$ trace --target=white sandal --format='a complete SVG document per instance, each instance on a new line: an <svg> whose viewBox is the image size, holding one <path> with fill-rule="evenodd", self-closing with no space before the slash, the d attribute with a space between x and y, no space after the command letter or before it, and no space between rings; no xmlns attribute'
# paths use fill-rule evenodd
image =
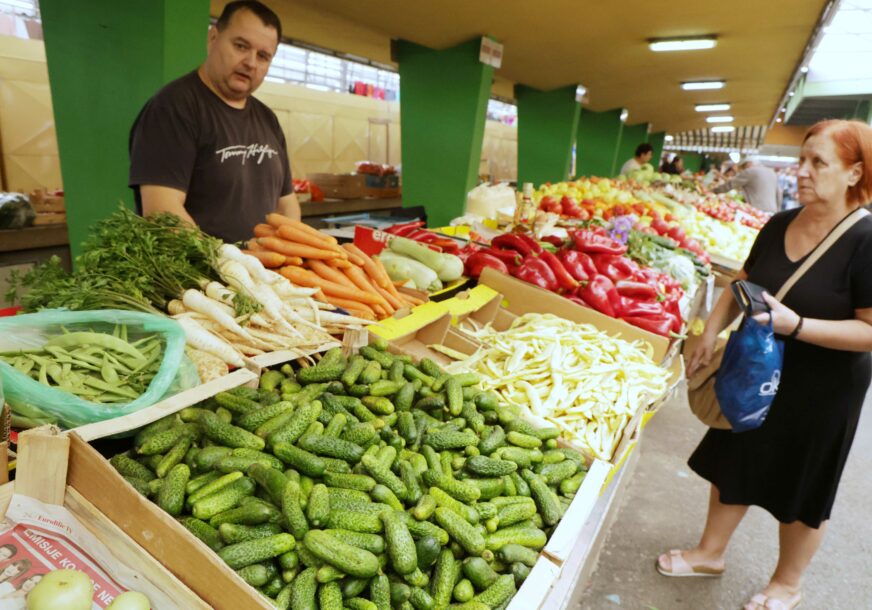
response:
<svg viewBox="0 0 872 610"><path fill-rule="evenodd" d="M705 566L693 566L686 561L683 556L681 550L672 549L668 554L663 554L656 560L655 565L658 572L662 575L669 577L720 577L724 572L724 568L717 569ZM666 558L670 558L670 565L667 569L662 561Z"/></svg>

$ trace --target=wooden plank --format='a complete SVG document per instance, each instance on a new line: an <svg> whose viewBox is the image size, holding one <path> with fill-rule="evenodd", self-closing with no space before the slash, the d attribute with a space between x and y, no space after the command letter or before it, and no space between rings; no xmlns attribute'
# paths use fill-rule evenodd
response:
<svg viewBox="0 0 872 610"><path fill-rule="evenodd" d="M47 226L33 227L22 229L14 229L0 230L0 252L35 249L65 245L69 245L69 240L66 225L51 225Z"/></svg>
<svg viewBox="0 0 872 610"><path fill-rule="evenodd" d="M70 511L97 539L105 545L115 557L134 571L138 583L130 588L149 596L151 587L158 586L163 593L174 600L180 608L209 610L210 606L206 604L159 562L151 556L122 530L111 521L73 487L68 487L65 505Z"/></svg>
<svg viewBox="0 0 872 610"><path fill-rule="evenodd" d="M358 351L360 347L367 346L369 339L369 333L367 329L361 328L362 329L349 328L344 333L342 343L342 349L343 355L347 358Z"/></svg>
<svg viewBox="0 0 872 610"><path fill-rule="evenodd" d="M8 460L9 456L9 445L8 441L0 442L0 484L6 484L9 480Z"/></svg>
<svg viewBox="0 0 872 610"><path fill-rule="evenodd" d="M393 199L360 199L338 200L330 200L319 202L309 202L301 203L301 216L304 218L309 217L324 216L372 211L381 211L402 208L402 198L395 198Z"/></svg>
<svg viewBox="0 0 872 610"><path fill-rule="evenodd" d="M204 544L193 536L178 522L132 488L101 455L75 434L69 434L71 440L68 483L204 600L218 610L256 609L269 610L274 607L248 585Z"/></svg>
<svg viewBox="0 0 872 610"><path fill-rule="evenodd" d="M229 374L169 397L149 407L122 417L116 418L79 427L71 430L84 440L88 441L109 436L136 429L209 398L222 391L228 390L245 384L257 379L258 375L247 369L240 369Z"/></svg>
<svg viewBox="0 0 872 610"><path fill-rule="evenodd" d="M302 350L281 350L258 355L253 357L245 357L243 358L246 363L246 368L253 373L259 378L263 370L280 364L324 352L330 349L342 346L339 342L334 341L323 345L316 349Z"/></svg>
<svg viewBox="0 0 872 610"><path fill-rule="evenodd" d="M15 484L10 482L0 486L0 515L5 515L8 509L8 507L15 492Z"/></svg>
<svg viewBox="0 0 872 610"><path fill-rule="evenodd" d="M70 444L69 436L60 433L59 429L53 426L43 426L23 433L19 436L18 449L18 459L16 477L17 493L29 496L48 504L63 505L66 489L68 457Z"/></svg>

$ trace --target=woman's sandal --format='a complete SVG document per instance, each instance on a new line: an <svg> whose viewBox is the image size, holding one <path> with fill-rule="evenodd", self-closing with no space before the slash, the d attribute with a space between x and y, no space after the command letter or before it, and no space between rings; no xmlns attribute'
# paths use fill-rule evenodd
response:
<svg viewBox="0 0 872 610"><path fill-rule="evenodd" d="M783 600L768 596L762 593L753 596L749 602L743 608L743 610L793 610L799 606L801 602L802 596L800 591L786 600Z"/></svg>
<svg viewBox="0 0 872 610"><path fill-rule="evenodd" d="M724 568L717 569L705 566L693 566L686 561L682 555L682 551L673 549L667 554L661 555L655 562L655 567L660 574L669 577L720 577L724 572ZM661 559L669 557L670 561L670 565L668 569L661 563Z"/></svg>

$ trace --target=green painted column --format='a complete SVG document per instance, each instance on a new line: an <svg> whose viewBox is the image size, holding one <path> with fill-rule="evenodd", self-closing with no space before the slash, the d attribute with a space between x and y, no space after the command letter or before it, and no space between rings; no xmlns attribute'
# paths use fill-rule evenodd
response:
<svg viewBox="0 0 872 610"><path fill-rule="evenodd" d="M612 175L618 175L623 164L634 155L636 147L640 144L648 141L648 123L638 123L640 124L630 125L625 124L622 129L620 141L618 147L617 160Z"/></svg>
<svg viewBox="0 0 872 610"><path fill-rule="evenodd" d="M518 107L518 183L531 182L536 186L546 182L560 182L568 179L572 160L572 147L578 126L580 106L576 100L576 86L571 86L549 91L543 91L519 85L514 88Z"/></svg>
<svg viewBox="0 0 872 610"><path fill-rule="evenodd" d="M701 169L703 161L703 155L700 153L683 152L678 154L683 158L685 170L695 173Z"/></svg>
<svg viewBox="0 0 872 610"><path fill-rule="evenodd" d="M400 104L403 181L403 201L405 206L425 205L430 226L441 226L463 213L467 193L477 182L487 109L494 69L479 61L480 39L477 38L445 50L434 50L403 40L397 41L395 48L400 77Z"/></svg>
<svg viewBox="0 0 872 610"><path fill-rule="evenodd" d="M608 177L614 175L617 153L623 124L620 119L621 109L598 112L583 109L580 115L577 133L576 144L577 149L576 170L576 176L593 176Z"/></svg>
<svg viewBox="0 0 872 610"><path fill-rule="evenodd" d="M665 140L666 131L657 132L648 134L648 142L653 146L653 153L651 163L655 170L655 171L659 171L660 160L662 156Z"/></svg>
<svg viewBox="0 0 872 610"><path fill-rule="evenodd" d="M133 206L132 192L127 185L129 164L128 147L129 130L143 104L165 83L195 68L205 58L207 29L209 22L209 0L76 0L40 0L48 68L65 195L70 243L73 255L77 255L93 224L114 211L120 201Z"/></svg>

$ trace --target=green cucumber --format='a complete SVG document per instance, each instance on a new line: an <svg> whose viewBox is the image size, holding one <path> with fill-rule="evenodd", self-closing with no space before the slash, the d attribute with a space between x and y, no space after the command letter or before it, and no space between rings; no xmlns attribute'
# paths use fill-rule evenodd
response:
<svg viewBox="0 0 872 610"><path fill-rule="evenodd" d="M157 504L165 511L171 515L178 516L184 507L185 495L185 488L190 476L190 468L185 464L176 464L169 472L164 480L157 497Z"/></svg>
<svg viewBox="0 0 872 610"><path fill-rule="evenodd" d="M365 533L342 529L325 529L324 532L345 543L368 551L376 555L384 553L386 547L384 538L377 534Z"/></svg>
<svg viewBox="0 0 872 610"><path fill-rule="evenodd" d="M217 551L222 548L224 544L219 534L218 530L201 520L194 517L188 516L180 519L181 524L196 537L206 544L212 551Z"/></svg>
<svg viewBox="0 0 872 610"><path fill-rule="evenodd" d="M375 555L368 551L348 544L334 537L322 530L310 530L304 537L303 542L306 548L325 562L336 567L347 574L361 578L370 578L378 572L379 567L378 560Z"/></svg>
<svg viewBox="0 0 872 610"><path fill-rule="evenodd" d="M499 574L494 571L490 563L480 557L469 557L464 560L462 568L464 574L478 590L482 591L488 588L499 578Z"/></svg>
<svg viewBox="0 0 872 610"><path fill-rule="evenodd" d="M392 511L386 511L382 516L388 552L394 570L400 574L407 574L412 572L418 567L415 543L404 518Z"/></svg>
<svg viewBox="0 0 872 610"><path fill-rule="evenodd" d="M507 544L514 543L534 549L540 549L544 547L547 541L547 537L544 531L540 529L526 525L524 521L523 522L498 530L487 537L486 546L492 551L497 551Z"/></svg>
<svg viewBox="0 0 872 610"><path fill-rule="evenodd" d="M233 569L237 569L276 557L293 549L295 545L294 537L289 534L281 533L270 537L247 541L227 546L218 551L218 555Z"/></svg>
<svg viewBox="0 0 872 610"><path fill-rule="evenodd" d="M266 446L263 439L242 428L226 423L213 413L207 411L201 414L200 419L206 437L215 442L227 447L240 448L247 448L261 450Z"/></svg>
<svg viewBox="0 0 872 610"><path fill-rule="evenodd" d="M326 471L326 464L319 456L290 444L282 442L273 446L273 453L286 464L309 476L319 477L323 477Z"/></svg>
<svg viewBox="0 0 872 610"><path fill-rule="evenodd" d="M435 517L438 524L471 555L481 556L486 548L486 540L477 529L462 517L453 511L443 507L438 507L435 512Z"/></svg>
<svg viewBox="0 0 872 610"><path fill-rule="evenodd" d="M276 524L268 523L250 526L232 523L223 523L218 528L219 533L223 541L227 544L234 544L266 538L282 533L281 527Z"/></svg>
<svg viewBox="0 0 872 610"><path fill-rule="evenodd" d="M310 567L298 574L291 585L291 592L290 607L294 610L318 610L318 604L316 596L318 586L317 581L317 568Z"/></svg>
<svg viewBox="0 0 872 610"><path fill-rule="evenodd" d="M556 495L548 486L543 478L529 470L523 470L522 475L530 486L531 494L535 501L539 512L545 524L551 526L557 524L562 516L563 511L559 501Z"/></svg>

